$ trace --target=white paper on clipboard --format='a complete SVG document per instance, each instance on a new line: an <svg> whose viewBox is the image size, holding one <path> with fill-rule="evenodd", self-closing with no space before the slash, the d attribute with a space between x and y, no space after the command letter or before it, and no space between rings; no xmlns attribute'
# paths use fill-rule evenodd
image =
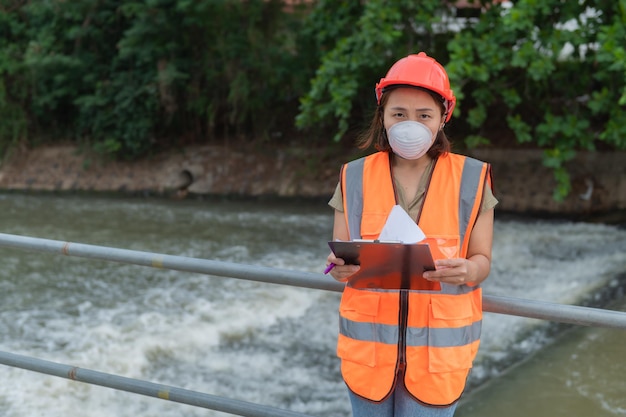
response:
<svg viewBox="0 0 626 417"><path fill-rule="evenodd" d="M411 244L419 242L426 238L425 234L417 224L406 212L403 208L396 204L392 209L382 230L378 239L381 241L398 241L407 244Z"/></svg>

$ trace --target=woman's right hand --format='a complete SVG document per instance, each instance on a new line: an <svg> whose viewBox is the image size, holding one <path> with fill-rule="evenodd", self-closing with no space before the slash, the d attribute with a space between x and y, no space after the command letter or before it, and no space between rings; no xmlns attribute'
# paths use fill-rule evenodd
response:
<svg viewBox="0 0 626 417"><path fill-rule="evenodd" d="M353 275L355 273L360 269L360 265L346 265L344 260L335 256L333 252L330 252L329 256L328 254L326 265L330 265L331 263L335 265L328 273L336 280L340 282L346 282L349 276Z"/></svg>

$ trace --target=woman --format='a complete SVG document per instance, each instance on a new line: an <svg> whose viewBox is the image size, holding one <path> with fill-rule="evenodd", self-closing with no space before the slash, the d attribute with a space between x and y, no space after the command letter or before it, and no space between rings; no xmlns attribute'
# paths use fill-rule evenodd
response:
<svg viewBox="0 0 626 417"><path fill-rule="evenodd" d="M359 148L366 149L373 145L379 152L343 165L341 180L329 205L335 209L333 240L377 239L392 207L397 204L403 207L425 233L435 260L436 270L423 273L425 279L439 283L440 290L398 290L356 289L346 284L340 306L340 329L337 352L341 360L342 375L349 389L354 416L453 416L479 345L482 316L482 295L480 284L490 272L494 208L497 202L491 191L491 170L488 164L450 152L451 145L443 131L445 123L449 121L456 103L445 69L435 60L421 52L398 60L376 86L378 109L365 136L360 140ZM327 259L331 274L336 280L344 282L360 268L330 254Z"/></svg>

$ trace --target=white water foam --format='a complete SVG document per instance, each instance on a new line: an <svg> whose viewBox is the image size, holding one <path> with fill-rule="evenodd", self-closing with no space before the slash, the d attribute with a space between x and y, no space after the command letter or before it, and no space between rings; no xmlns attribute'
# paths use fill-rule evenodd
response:
<svg viewBox="0 0 626 417"><path fill-rule="evenodd" d="M339 294L327 292L110 263L10 251L1 274L1 350L231 398L285 408L314 415L343 416L349 414L349 403L335 354ZM157 201L18 197L14 201L2 200L10 215L1 220L4 232L86 243L321 273L328 250L332 215L324 206L318 211L298 208L295 214L279 206L215 204L200 202L161 203ZM625 231L616 227L585 224L496 220L493 272L485 284L485 293L560 302L575 302L624 271ZM2 415L15 417L80 415L97 416L208 416L223 414L7 367L0 377ZM474 375L494 375L501 371L490 362L506 362L512 351L531 353L546 344L539 321L492 314L485 315L483 342ZM32 209L46 211L46 221L36 221Z"/></svg>

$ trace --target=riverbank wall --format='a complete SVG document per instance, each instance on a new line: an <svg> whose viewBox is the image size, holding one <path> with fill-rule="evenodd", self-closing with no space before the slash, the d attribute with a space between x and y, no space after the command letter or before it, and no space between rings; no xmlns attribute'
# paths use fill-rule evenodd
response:
<svg viewBox="0 0 626 417"><path fill-rule="evenodd" d="M252 150L235 146L192 146L155 155L133 162L103 160L100 156L69 146L42 146L29 150L15 151L0 164L0 191L88 191L170 196L174 198L190 198L194 196L261 196L323 198L329 198L336 187L340 164L356 156L330 150L306 150L293 147L278 149L256 147ZM543 166L540 150L506 149L474 149L468 155L492 163L495 193L500 202L497 210L525 215L536 214L560 217L626 223L626 152L581 152L567 166L571 175L572 191L564 201L558 201L553 198L556 183L551 170Z"/></svg>

